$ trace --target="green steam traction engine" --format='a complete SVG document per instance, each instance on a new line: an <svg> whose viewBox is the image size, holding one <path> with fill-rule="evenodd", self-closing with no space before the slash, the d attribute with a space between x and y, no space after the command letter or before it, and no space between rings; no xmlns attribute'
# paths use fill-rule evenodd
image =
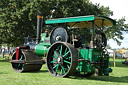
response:
<svg viewBox="0 0 128 85"><path fill-rule="evenodd" d="M12 66L13 69L18 72L35 71L39 71L43 64L46 62L48 70L53 76L62 77L64 77L72 75L79 75L88 76L86 77L93 75L94 73L97 75L109 75L109 73L113 71L112 70L109 66L109 56L105 48L107 44L107 40L105 35L103 32L103 27L116 25L115 24L117 23L113 19L103 16L96 16L92 15L88 16L82 16L76 17L62 18L45 20L44 24L48 25L52 25L56 26L48 35L48 31L44 33L41 34L41 30L43 21L43 17L41 16L37 16L37 41L35 47L35 49L29 49L32 47L25 45L26 46L21 46L16 48L16 52L13 54L11 62ZM91 33L90 45L88 46L85 44L87 43L85 40L86 34L82 37L80 34L75 32L74 30L78 30L82 29L83 34L84 33L84 29L89 29L90 27L90 32L87 34ZM46 55L46 60L41 58Z"/></svg>

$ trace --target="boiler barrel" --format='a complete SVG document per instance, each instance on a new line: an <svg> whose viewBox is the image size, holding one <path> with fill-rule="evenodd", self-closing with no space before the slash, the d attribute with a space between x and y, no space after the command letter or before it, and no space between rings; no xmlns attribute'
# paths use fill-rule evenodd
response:
<svg viewBox="0 0 128 85"><path fill-rule="evenodd" d="M41 43L37 45L36 45L35 49L35 53L40 56L45 56L47 53L49 49L49 47L44 45L46 44L45 43Z"/></svg>

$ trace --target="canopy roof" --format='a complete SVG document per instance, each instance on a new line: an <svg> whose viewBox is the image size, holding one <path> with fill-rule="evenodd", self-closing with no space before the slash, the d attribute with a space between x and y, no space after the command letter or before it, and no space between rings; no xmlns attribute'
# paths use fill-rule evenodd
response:
<svg viewBox="0 0 128 85"><path fill-rule="evenodd" d="M89 28L87 27L92 26L92 22L93 20L95 24L100 27L105 26L111 26L116 25L116 21L108 17L102 16L98 16L90 15L88 16L84 16L74 17L62 18L54 19L50 19L45 21L46 24L53 24L62 23L66 23L69 27L80 28Z"/></svg>

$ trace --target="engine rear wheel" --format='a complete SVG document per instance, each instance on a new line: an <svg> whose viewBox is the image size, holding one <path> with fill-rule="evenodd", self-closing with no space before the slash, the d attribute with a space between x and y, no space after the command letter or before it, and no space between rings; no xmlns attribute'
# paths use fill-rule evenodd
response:
<svg viewBox="0 0 128 85"><path fill-rule="evenodd" d="M53 44L49 50L48 53L47 58L46 62L47 60L47 67L50 73L55 76L60 77L65 77L70 75L74 73L77 65L77 51L71 44L64 42L58 42L54 44Z"/></svg>

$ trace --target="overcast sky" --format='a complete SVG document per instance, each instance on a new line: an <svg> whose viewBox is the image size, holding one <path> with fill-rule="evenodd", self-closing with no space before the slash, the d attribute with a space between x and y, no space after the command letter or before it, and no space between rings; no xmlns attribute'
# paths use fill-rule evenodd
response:
<svg viewBox="0 0 128 85"><path fill-rule="evenodd" d="M105 5L103 6L108 7L109 5L110 10L112 10L114 15L110 18L117 19L119 19L123 17L125 17L126 21L127 22L124 22L128 24L128 0L89 0L92 1L93 4L98 3L100 3L100 5ZM122 42L121 46L118 46L116 42L112 40L113 39L108 40L108 44L113 48L122 48L123 47L128 48L128 33L123 32L124 39L120 41L122 41Z"/></svg>

